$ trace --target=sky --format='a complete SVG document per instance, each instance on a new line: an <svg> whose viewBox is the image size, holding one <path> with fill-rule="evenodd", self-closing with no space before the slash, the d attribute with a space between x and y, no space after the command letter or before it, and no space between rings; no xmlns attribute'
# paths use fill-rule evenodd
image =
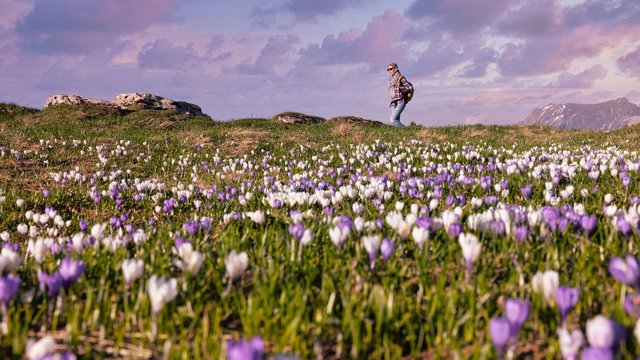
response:
<svg viewBox="0 0 640 360"><path fill-rule="evenodd" d="M640 0L238 0L233 2L213 0L0 0L0 101L41 108L49 96L65 93L112 101L119 93L144 92L196 104L215 120L228 120L252 117L269 117L288 110L329 118L346 114L385 122L390 116L386 66L393 61L415 88L415 96L402 115L403 123L413 122L427 126L466 124L513 124L523 120L533 109L553 103L596 103L623 97L640 104Z"/></svg>

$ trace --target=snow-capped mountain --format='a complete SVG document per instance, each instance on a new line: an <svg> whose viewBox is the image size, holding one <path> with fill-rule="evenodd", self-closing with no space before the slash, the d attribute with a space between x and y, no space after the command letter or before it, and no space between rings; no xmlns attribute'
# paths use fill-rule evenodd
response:
<svg viewBox="0 0 640 360"><path fill-rule="evenodd" d="M625 98L618 99L596 104L577 104L573 103L561 104L550 104L542 108L537 108L520 123L522 125L545 125L568 129L606 130L615 129L631 125L640 123L640 107L630 102Z"/></svg>

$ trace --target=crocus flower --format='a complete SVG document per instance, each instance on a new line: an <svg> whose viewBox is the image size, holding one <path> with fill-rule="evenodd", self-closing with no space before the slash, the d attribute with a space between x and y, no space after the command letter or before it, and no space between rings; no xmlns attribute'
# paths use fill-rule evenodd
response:
<svg viewBox="0 0 640 360"><path fill-rule="evenodd" d="M362 236L362 242L369 256L371 269L373 269L375 265L375 259L378 251L380 247L381 241L380 237L377 235L372 235L368 236Z"/></svg>
<svg viewBox="0 0 640 360"><path fill-rule="evenodd" d="M395 243L387 238L386 238L382 240L382 241L380 250L384 261L387 262L392 255L394 251L395 247Z"/></svg>
<svg viewBox="0 0 640 360"><path fill-rule="evenodd" d="M412 232L412 236L416 244L419 248L422 248L423 244L427 241L429 237L429 233L428 230L422 227L417 226L413 228Z"/></svg>
<svg viewBox="0 0 640 360"><path fill-rule="evenodd" d="M52 298L58 295L60 287L62 286L62 279L58 272L56 272L49 274L39 269L37 275L39 283L39 288L41 292L46 291L48 296Z"/></svg>
<svg viewBox="0 0 640 360"><path fill-rule="evenodd" d="M565 322L564 321L566 317L573 309L579 300L580 290L579 288L573 288L565 286L561 286L557 288L555 296L556 304L560 312L561 322Z"/></svg>
<svg viewBox="0 0 640 360"><path fill-rule="evenodd" d="M535 293L541 293L547 304L550 304L552 300L555 296L557 290L559 286L559 276L557 272L553 270L548 270L548 271L536 273L532 279L532 287Z"/></svg>
<svg viewBox="0 0 640 360"><path fill-rule="evenodd" d="M474 234L468 233L463 233L459 235L458 241L462 249L462 253L465 264L466 272L465 276L465 280L468 282L470 278L471 272L474 264L478 258L480 254L482 246L478 239Z"/></svg>
<svg viewBox="0 0 640 360"><path fill-rule="evenodd" d="M16 276L11 274L4 276L0 276L0 300L6 307L12 299L13 299L19 288L20 283L20 279Z"/></svg>
<svg viewBox="0 0 640 360"><path fill-rule="evenodd" d="M511 326L509 322L506 318L502 317L495 317L490 320L489 325L489 332L491 340L498 354L502 354L505 348L505 347L511 336Z"/></svg>
<svg viewBox="0 0 640 360"><path fill-rule="evenodd" d="M188 272L195 276L198 273L200 269L204 259L204 255L199 252L194 250L192 244L187 242L181 245L177 250L180 260L175 260L174 264L184 272Z"/></svg>
<svg viewBox="0 0 640 360"><path fill-rule="evenodd" d="M514 235L515 239L518 243L522 243L528 239L529 235L530 232L528 227L526 226L516 226L515 233Z"/></svg>
<svg viewBox="0 0 640 360"><path fill-rule="evenodd" d="M583 215L580 219L580 224L582 228L584 231L585 235L590 235L595 231L597 224L597 218L594 216L587 215Z"/></svg>
<svg viewBox="0 0 640 360"><path fill-rule="evenodd" d="M68 290L80 277L84 273L86 265L84 262L77 260L73 260L69 257L66 257L60 264L58 271L62 280L62 284L64 288Z"/></svg>
<svg viewBox="0 0 640 360"><path fill-rule="evenodd" d="M571 331L571 332L564 327L560 327L557 331L560 348L562 355L564 360L578 360L578 353L580 349L584 344L584 336L582 332L578 329Z"/></svg>
<svg viewBox="0 0 640 360"><path fill-rule="evenodd" d="M178 295L177 285L177 281L175 278L167 279L158 276L154 274L148 281L147 288L151 302L153 314L158 314L167 302L172 301Z"/></svg>
<svg viewBox="0 0 640 360"><path fill-rule="evenodd" d="M637 293L632 295L628 293L625 297L624 302L624 307L628 314L632 316L636 319L640 319L640 294Z"/></svg>
<svg viewBox="0 0 640 360"><path fill-rule="evenodd" d="M337 226L329 229L329 236L332 243L338 248L342 246L342 245L346 240L349 235L350 230L346 227Z"/></svg>
<svg viewBox="0 0 640 360"><path fill-rule="evenodd" d="M233 341L231 340L227 342L227 360L261 360L263 357L264 348L264 344L261 338L257 336L255 336L249 341L242 339L238 341Z"/></svg>
<svg viewBox="0 0 640 360"><path fill-rule="evenodd" d="M507 299L505 303L505 315L511 326L512 337L516 337L518 332L524 323L529 313L529 304L526 300L518 299Z"/></svg>
<svg viewBox="0 0 640 360"><path fill-rule="evenodd" d="M633 286L637 286L640 282L640 265L637 259L631 255L627 255L624 260L618 257L614 256L610 261L608 268L611 275L619 281L626 285Z"/></svg>
<svg viewBox="0 0 640 360"><path fill-rule="evenodd" d="M11 271L17 267L21 262L21 256L15 251L8 247L3 247L0 253L0 275L5 271Z"/></svg>
<svg viewBox="0 0 640 360"><path fill-rule="evenodd" d="M246 270L248 266L248 256L245 251L238 254L234 249L225 257L225 266L227 273L232 281L240 277Z"/></svg>
<svg viewBox="0 0 640 360"><path fill-rule="evenodd" d="M581 360L614 360L614 354L612 350L608 348L594 347L586 347L582 352Z"/></svg>
<svg viewBox="0 0 640 360"><path fill-rule="evenodd" d="M52 337L47 336L42 338L36 342L32 340L27 341L25 354L27 359L32 360L43 360L55 353L56 346L55 342Z"/></svg>
<svg viewBox="0 0 640 360"><path fill-rule="evenodd" d="M618 343L618 341L622 339L624 330L621 326L614 321L602 315L599 315L587 321L586 326L586 336L591 347L612 349L616 347Z"/></svg>
<svg viewBox="0 0 640 360"><path fill-rule="evenodd" d="M133 259L127 259L123 261L122 266L123 274L125 279L126 287L129 287L131 283L141 276L144 268L144 263L142 259L137 260Z"/></svg>

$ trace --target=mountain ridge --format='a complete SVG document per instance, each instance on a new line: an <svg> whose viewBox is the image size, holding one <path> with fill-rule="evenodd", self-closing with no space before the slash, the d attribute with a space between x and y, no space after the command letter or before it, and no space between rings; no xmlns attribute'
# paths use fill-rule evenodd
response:
<svg viewBox="0 0 640 360"><path fill-rule="evenodd" d="M612 130L640 123L640 107L632 103L626 98L620 98L599 103L591 104L568 103L562 104L550 104L544 107L535 109L522 121L517 125L544 125L556 127L563 129L604 130Z"/></svg>

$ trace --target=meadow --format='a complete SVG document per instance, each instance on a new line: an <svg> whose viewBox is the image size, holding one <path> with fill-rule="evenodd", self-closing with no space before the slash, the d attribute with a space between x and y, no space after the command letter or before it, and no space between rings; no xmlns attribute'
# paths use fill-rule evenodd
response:
<svg viewBox="0 0 640 360"><path fill-rule="evenodd" d="M395 127L335 122L316 124L282 124L269 119L241 119L223 123L206 118L143 110L127 113L92 107L55 107L42 112L0 103L0 303L2 314L0 353L9 358L173 358L182 359L255 358L479 358L630 358L639 355L640 267L638 260L640 173L640 127L601 132L508 126Z"/></svg>

